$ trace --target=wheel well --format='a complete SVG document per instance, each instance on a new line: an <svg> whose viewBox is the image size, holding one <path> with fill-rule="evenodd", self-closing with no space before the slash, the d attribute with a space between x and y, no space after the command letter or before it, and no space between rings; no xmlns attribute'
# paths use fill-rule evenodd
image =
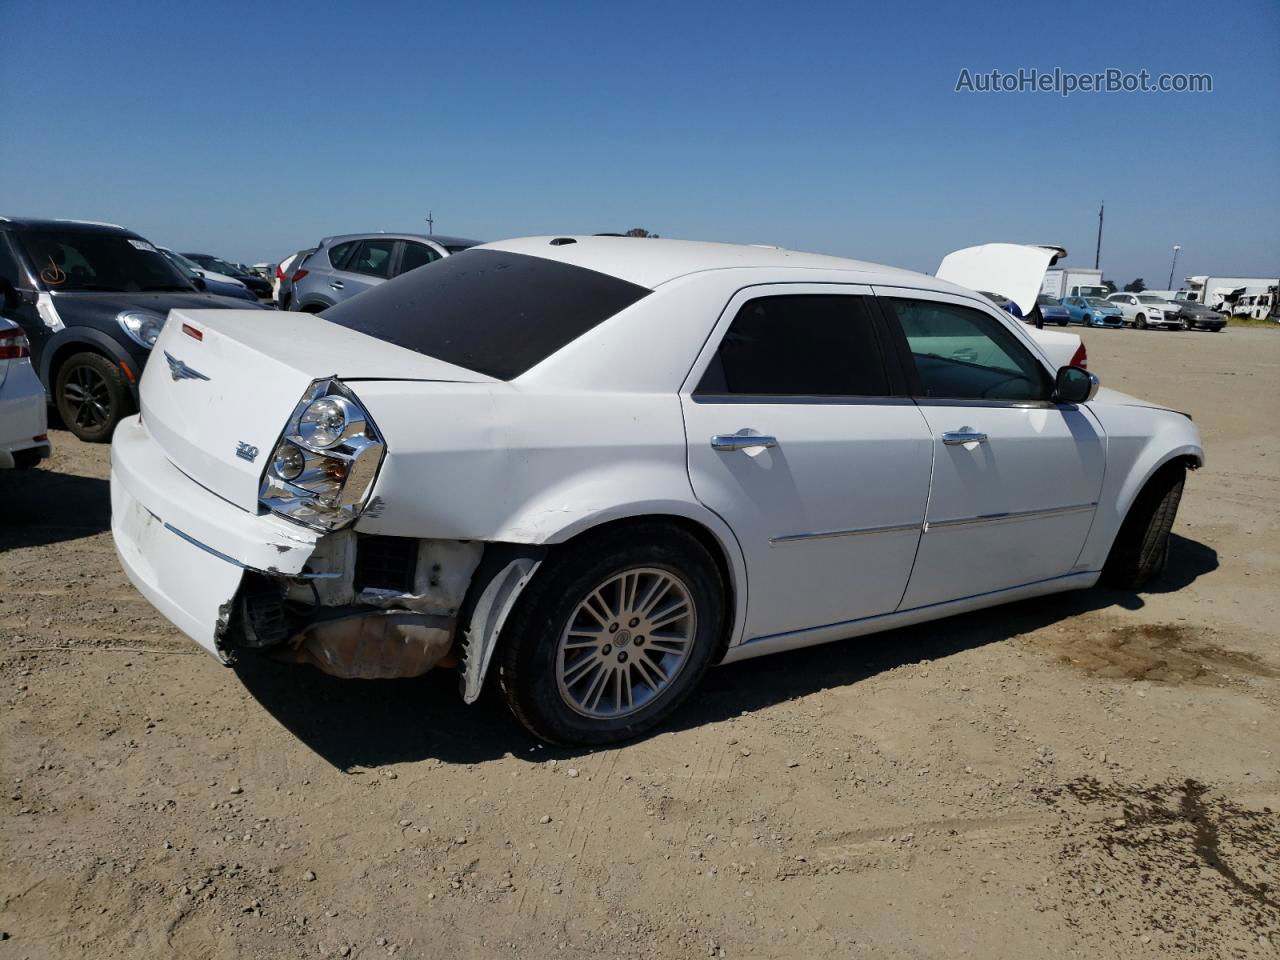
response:
<svg viewBox="0 0 1280 960"><path fill-rule="evenodd" d="M329 304L311 302L302 304L299 309L301 313L318 314L328 308Z"/></svg>
<svg viewBox="0 0 1280 960"><path fill-rule="evenodd" d="M732 569L723 545L710 529L694 520L674 515L655 514L628 517L606 522L579 532L569 539L552 547L552 550L578 542L586 537L592 537L605 533L620 533L632 526L650 526L657 524L680 530L694 537L708 552L716 564L724 586L724 630L714 662L718 662L726 650L734 629L737 597Z"/></svg>
<svg viewBox="0 0 1280 960"><path fill-rule="evenodd" d="M1194 455L1186 454L1173 457L1156 468L1138 490L1126 509L1121 524L1121 528L1117 530L1117 539L1124 525L1128 521L1135 507L1142 499L1144 494L1149 490L1166 474L1175 469L1194 470L1199 469L1200 463Z"/></svg>
<svg viewBox="0 0 1280 960"><path fill-rule="evenodd" d="M58 373L61 367L71 356L81 353L92 353L103 357L113 364L115 360L104 351L92 344L83 342L72 342L60 346L49 360L46 390L49 399L54 397Z"/></svg>

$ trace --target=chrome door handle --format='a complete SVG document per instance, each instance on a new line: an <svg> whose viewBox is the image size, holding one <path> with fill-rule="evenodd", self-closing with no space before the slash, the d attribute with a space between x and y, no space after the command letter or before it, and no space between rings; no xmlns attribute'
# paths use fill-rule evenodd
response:
<svg viewBox="0 0 1280 960"><path fill-rule="evenodd" d="M943 433L942 438L944 445L961 445L969 443L985 443L988 439L987 434L975 431L969 428L962 428L957 431Z"/></svg>
<svg viewBox="0 0 1280 960"><path fill-rule="evenodd" d="M329 283L330 288L335 290L344 288L344 283L338 280L334 280Z"/></svg>
<svg viewBox="0 0 1280 960"><path fill-rule="evenodd" d="M728 452L742 450L755 447L772 448L777 446L777 438L770 436L756 435L730 434L728 435L716 435L711 438L711 448L717 451Z"/></svg>

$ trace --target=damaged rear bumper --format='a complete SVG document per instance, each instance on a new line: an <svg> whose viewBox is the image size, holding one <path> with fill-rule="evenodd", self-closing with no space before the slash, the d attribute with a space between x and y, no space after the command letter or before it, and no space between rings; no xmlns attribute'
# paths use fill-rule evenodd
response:
<svg viewBox="0 0 1280 960"><path fill-rule="evenodd" d="M255 648L279 660L310 664L336 677L368 679L417 676L448 660L458 638L464 700L475 700L505 616L537 564L526 552L499 546L478 573L487 545L481 542L363 536L349 529L323 534L268 514L253 514L214 495L173 466L136 416L122 421L112 441L112 533L120 561L134 586L177 627L224 662L230 662L237 648Z"/></svg>
<svg viewBox="0 0 1280 960"><path fill-rule="evenodd" d="M204 489L172 465L149 435L137 415L123 420L113 435L111 489L113 538L120 561L133 585L179 629L221 659L228 659L220 641L227 629L234 599L247 570L286 576L301 575L318 542L319 534L277 518L251 514Z"/></svg>

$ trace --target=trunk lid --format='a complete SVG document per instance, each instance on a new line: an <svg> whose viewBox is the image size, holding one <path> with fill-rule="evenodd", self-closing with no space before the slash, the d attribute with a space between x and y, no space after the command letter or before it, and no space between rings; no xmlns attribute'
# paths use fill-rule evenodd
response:
<svg viewBox="0 0 1280 960"><path fill-rule="evenodd" d="M492 378L335 325L313 314L254 310L172 310L141 379L140 394L143 424L171 462L200 485L246 510L257 511L259 481L287 421L312 381L337 375L359 394L359 380L390 380L492 382Z"/></svg>
<svg viewBox="0 0 1280 960"><path fill-rule="evenodd" d="M954 251L944 258L935 274L938 278L978 291L986 291L1003 295L1017 304L1024 317L1029 315L1041 290L1048 267L1066 254L1066 249L1054 246L1001 243L990 243Z"/></svg>

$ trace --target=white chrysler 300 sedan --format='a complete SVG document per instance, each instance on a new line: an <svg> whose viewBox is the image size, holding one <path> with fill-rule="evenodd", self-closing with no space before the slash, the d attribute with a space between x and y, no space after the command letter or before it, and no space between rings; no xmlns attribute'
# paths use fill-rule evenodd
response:
<svg viewBox="0 0 1280 960"><path fill-rule="evenodd" d="M1136 586L1162 568L1186 469L1204 461L1198 433L1188 416L1102 388L1082 366L1057 367L1029 330L974 291L925 275L843 259L755 247L608 237L539 237L485 245L404 275L319 315L173 310L141 382L141 415L122 421L112 442L112 529L121 560L135 586L183 631L226 662L248 647L345 677L415 676L437 665L459 667L463 699L475 700L491 668L516 716L545 740L592 745L631 737L657 723L687 698L709 666L1097 583Z"/></svg>

